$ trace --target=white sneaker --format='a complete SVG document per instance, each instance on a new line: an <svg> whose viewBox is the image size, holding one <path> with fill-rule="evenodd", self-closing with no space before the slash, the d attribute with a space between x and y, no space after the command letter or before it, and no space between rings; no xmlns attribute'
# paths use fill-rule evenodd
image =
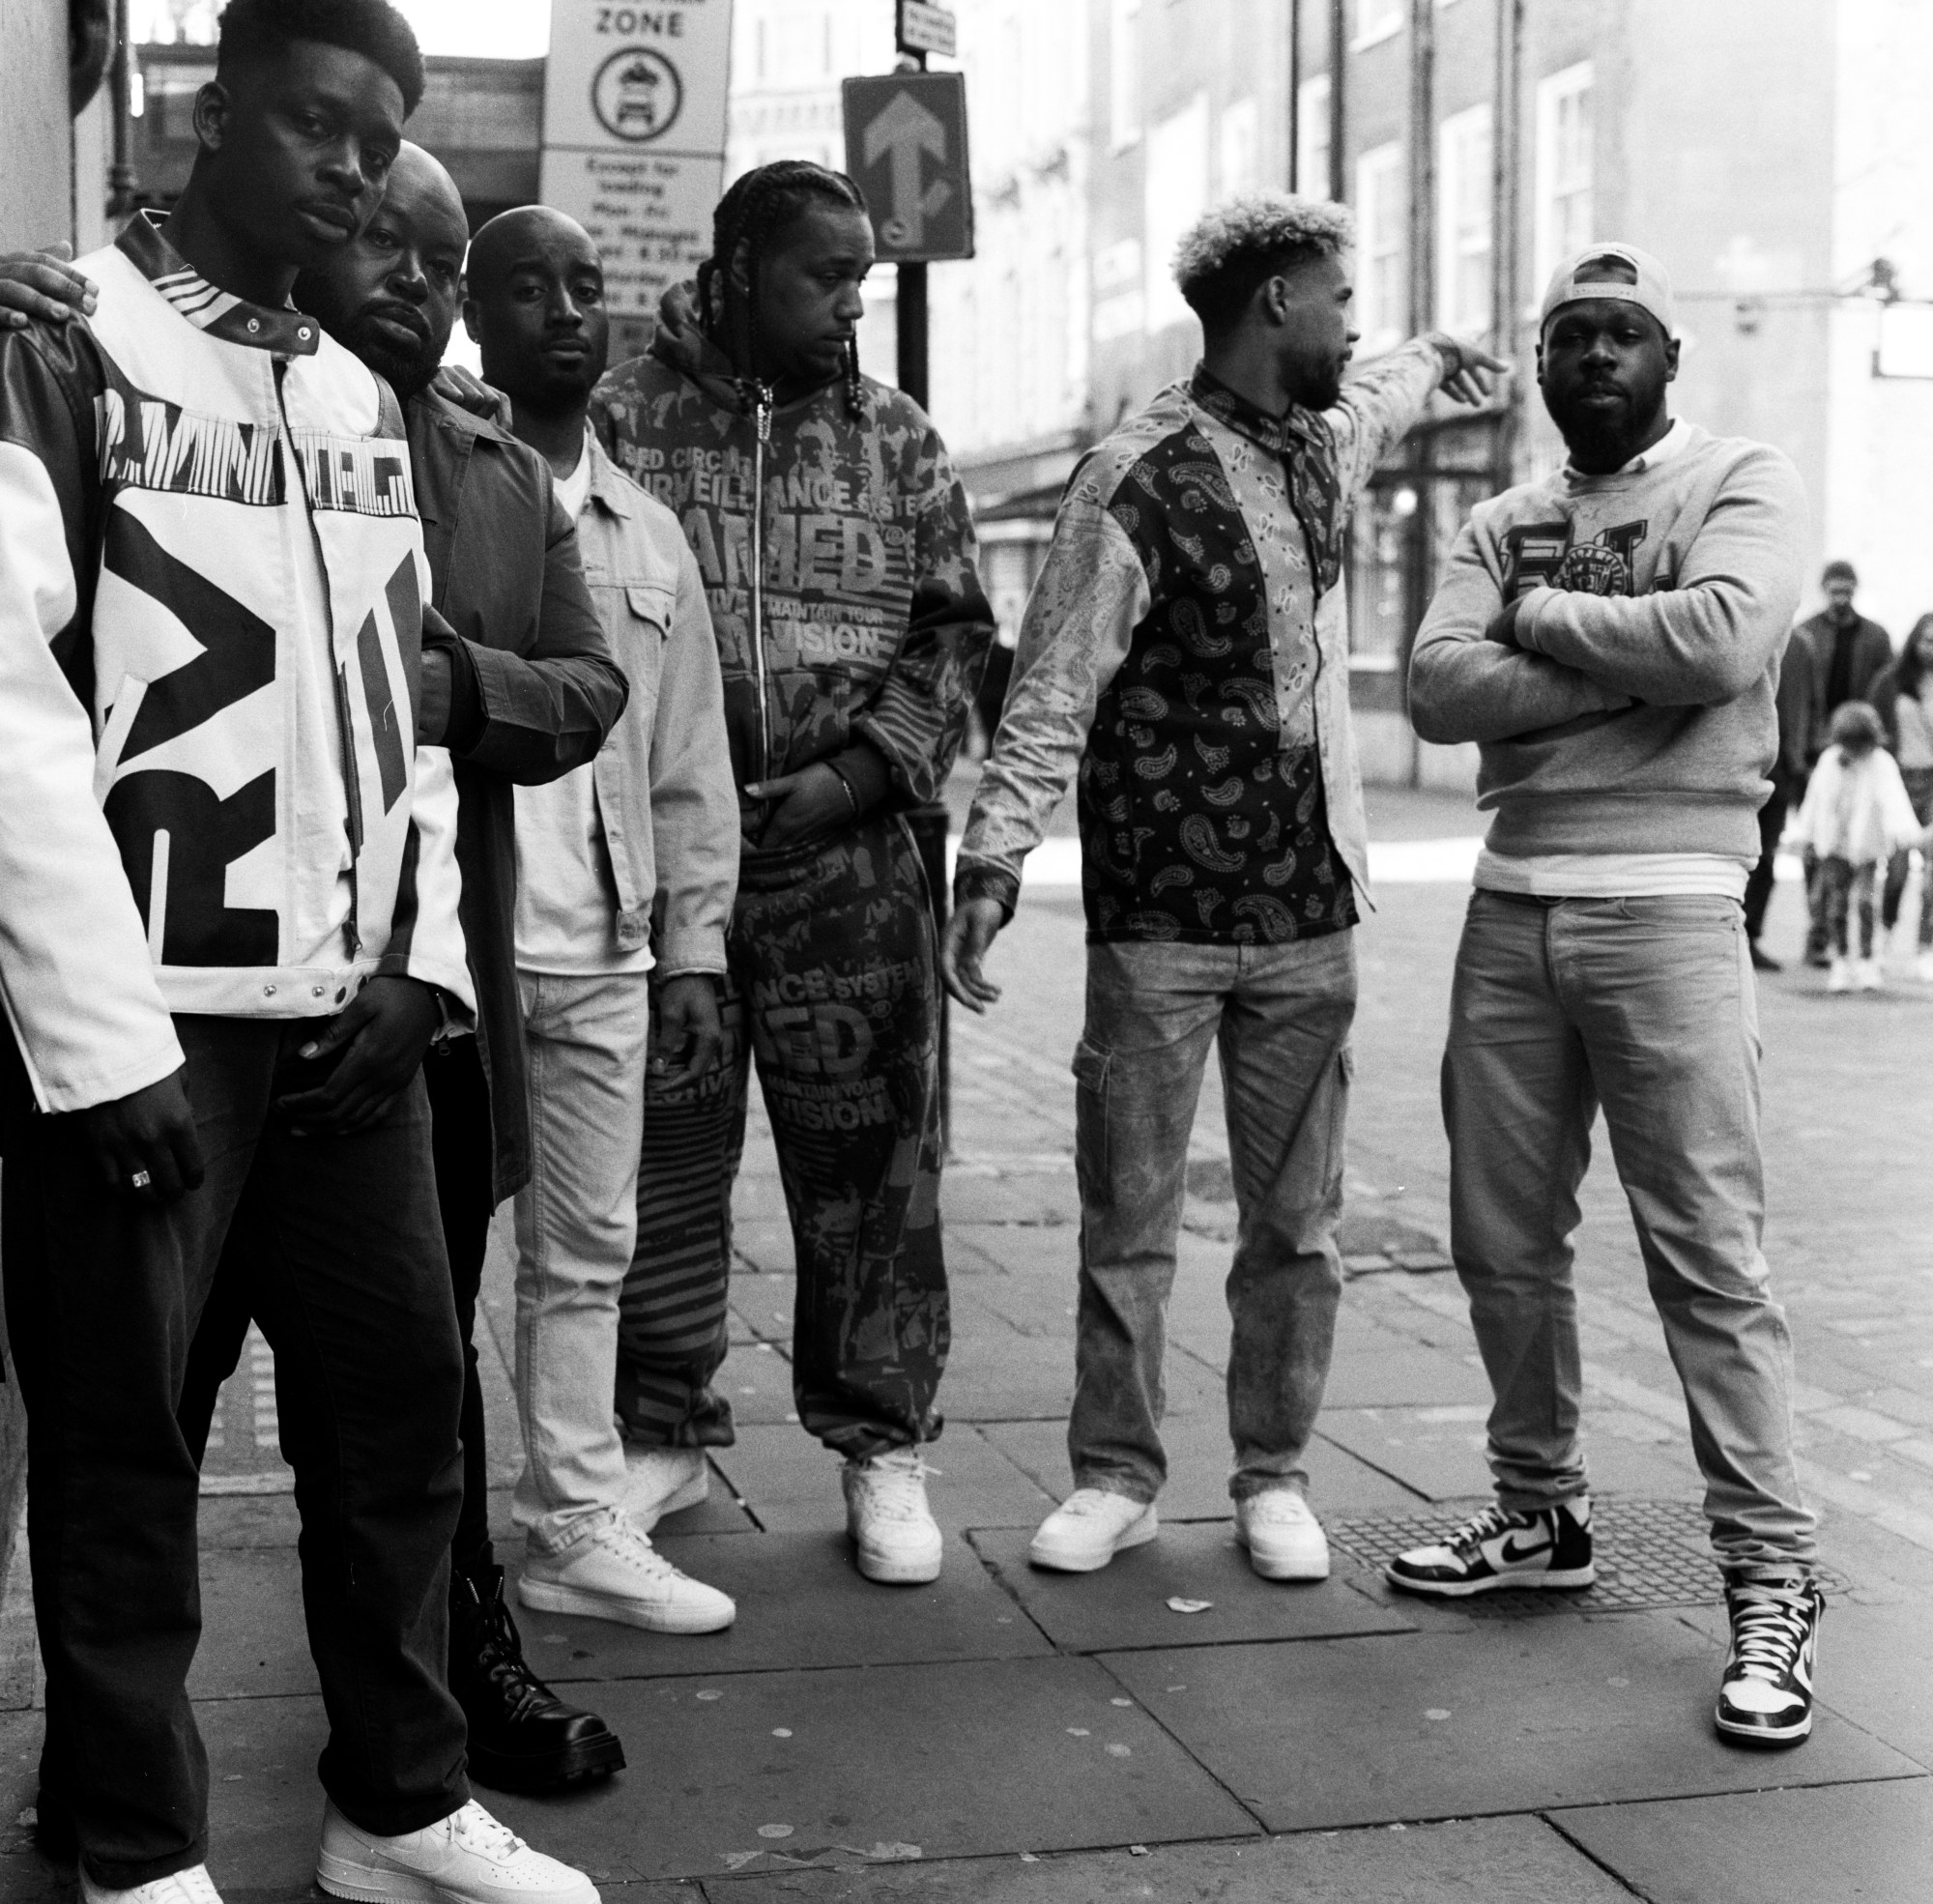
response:
<svg viewBox="0 0 1933 1904"><path fill-rule="evenodd" d="M1856 972L1858 990L1864 992L1878 992L1884 988L1885 982L1884 970L1879 960L1873 957L1865 957L1859 961Z"/></svg>
<svg viewBox="0 0 1933 1904"><path fill-rule="evenodd" d="M80 1893L84 1904L222 1904L205 1863L128 1889L108 1889L92 1878L83 1861L79 1866Z"/></svg>
<svg viewBox="0 0 1933 1904"><path fill-rule="evenodd" d="M1300 1491L1289 1486L1270 1487L1236 1502L1235 1538L1248 1550L1255 1572L1264 1579L1313 1581L1326 1579L1330 1572L1330 1551L1324 1532Z"/></svg>
<svg viewBox="0 0 1933 1904"><path fill-rule="evenodd" d="M1845 994L1853 989L1853 973L1851 964L1845 957L1836 955L1832 957L1826 990L1830 994Z"/></svg>
<svg viewBox="0 0 1933 1904"><path fill-rule="evenodd" d="M701 1449L627 1446L624 1450L626 1484L621 1508L639 1529L649 1534L661 1517L705 1503L708 1493L708 1465Z"/></svg>
<svg viewBox="0 0 1933 1904"><path fill-rule="evenodd" d="M943 1547L941 1533L928 1506L925 1488L926 1466L915 1448L899 1448L860 1460L848 1460L841 1474L847 1507L849 1536L856 1545L858 1571L869 1579L885 1584L921 1584L933 1581L940 1572Z"/></svg>
<svg viewBox="0 0 1933 1904"><path fill-rule="evenodd" d="M1916 978L1922 983L1933 983L1933 949L1923 949L1918 953L1915 967Z"/></svg>
<svg viewBox="0 0 1933 1904"><path fill-rule="evenodd" d="M1120 1551L1154 1542L1159 1531L1155 1506L1114 1491L1082 1486L1043 1521L1030 1543L1028 1558L1033 1566L1055 1571L1082 1572L1101 1570Z"/></svg>
<svg viewBox="0 0 1933 1904"><path fill-rule="evenodd" d="M377 1836L355 1826L330 1802L326 1808L315 1875L322 1891L369 1904L599 1904L599 1893L586 1875L527 1846L475 1801L432 1826L397 1836Z"/></svg>
<svg viewBox="0 0 1933 1904"><path fill-rule="evenodd" d="M682 1573L653 1547L649 1538L620 1513L598 1519L591 1529L561 1554L549 1554L528 1547L517 1589L522 1605L537 1610L597 1618L663 1633L697 1634L728 1629L736 1620L736 1604L729 1596Z"/></svg>

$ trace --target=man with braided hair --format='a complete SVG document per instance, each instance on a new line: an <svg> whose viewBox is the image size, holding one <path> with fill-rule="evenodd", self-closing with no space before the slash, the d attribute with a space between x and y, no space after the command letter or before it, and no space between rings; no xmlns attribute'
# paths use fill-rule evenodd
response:
<svg viewBox="0 0 1933 1904"><path fill-rule="evenodd" d="M1402 437L1435 389L1473 402L1501 361L1438 332L1407 343L1342 386L1351 345L1347 212L1303 198L1257 192L1208 215L1180 243L1174 274L1204 328L1203 362L1089 453L1071 480L1023 626L1006 709L963 840L943 966L951 994L976 1012L999 997L981 963L1018 900L1021 868L1078 768L1088 941L1086 1024L1074 1056L1082 1223L1076 1394L1068 1436L1075 1489L1034 1537L1034 1565L1082 1572L1156 1537L1165 1308L1173 1278L1189 1139L1208 1049L1219 1042L1240 1228L1226 1292L1234 1323L1227 1379L1237 1536L1264 1578L1321 1579L1330 1568L1325 1534L1305 1502L1305 1455L1326 1379L1342 1276L1337 1245L1355 991L1355 889L1366 880L1366 830L1349 718L1342 564L1350 509L1382 454Z"/></svg>
<svg viewBox="0 0 1933 1904"><path fill-rule="evenodd" d="M756 1059L773 1127L797 1254L793 1379L800 1424L843 1457L848 1521L862 1574L880 1582L920 1583L938 1575L942 1541L927 1504L919 1450L941 1427L935 1400L949 1341L948 1305L938 1222L938 990L929 894L904 811L936 796L951 767L993 635L966 503L937 432L916 404L858 373L855 334L874 246L862 197L851 179L793 160L748 172L722 198L696 293L673 292L652 349L605 379L591 418L622 468L677 513L703 575L722 664L726 717L740 803L742 857L721 997L725 1043L715 1065L675 1084L653 1055L638 1190L639 1230L620 1335L618 1408L627 1429L631 1515L642 1521L703 1497L706 1448L733 1441L730 1406L708 1385L724 1357L731 1189L742 1146L749 1064Z"/></svg>

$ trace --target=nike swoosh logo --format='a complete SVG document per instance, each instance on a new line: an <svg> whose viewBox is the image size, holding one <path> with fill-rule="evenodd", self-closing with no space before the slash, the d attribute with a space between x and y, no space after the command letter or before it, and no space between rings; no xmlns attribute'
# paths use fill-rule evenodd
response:
<svg viewBox="0 0 1933 1904"><path fill-rule="evenodd" d="M1499 1559L1504 1564L1515 1564L1541 1555L1549 1553L1555 1545L1551 1541L1540 1541L1523 1547L1516 1546L1515 1534L1506 1537L1500 1551Z"/></svg>

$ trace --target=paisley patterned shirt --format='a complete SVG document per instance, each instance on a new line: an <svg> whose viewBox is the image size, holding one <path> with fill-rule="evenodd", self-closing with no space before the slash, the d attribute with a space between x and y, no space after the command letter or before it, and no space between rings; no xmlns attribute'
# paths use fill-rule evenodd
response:
<svg viewBox="0 0 1933 1904"><path fill-rule="evenodd" d="M1366 881L1366 829L1348 713L1346 637L1340 581L1349 509L1381 456L1411 425L1445 368L1436 347L1421 339L1388 355L1351 382L1336 408L1269 418L1198 368L1089 453L1071 478L1045 566L1027 604L1003 720L974 801L955 876L957 898L994 897L1012 909L1024 862L1078 768L1084 898L1090 938L1273 943L1342 930L1356 921L1354 887Z"/></svg>

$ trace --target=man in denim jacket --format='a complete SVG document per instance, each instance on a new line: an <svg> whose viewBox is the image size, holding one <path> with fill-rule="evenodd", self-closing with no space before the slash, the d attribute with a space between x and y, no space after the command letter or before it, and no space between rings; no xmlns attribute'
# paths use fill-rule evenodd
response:
<svg viewBox="0 0 1933 1904"><path fill-rule="evenodd" d="M648 1520L625 1514L626 1453L613 1421L620 1293L632 1258L653 990L658 1022L652 1065L670 1082L708 1068L721 1040L714 978L721 973L738 862L738 806L730 765L718 656L697 564L673 515L618 470L586 425L589 397L604 369L609 336L599 255L579 224L547 208L521 208L491 221L472 245L466 319L481 349L485 376L511 398L514 432L548 458L564 509L574 517L591 596L631 689L626 710L594 761L545 786L517 789L517 969L532 1075L533 1177L517 1197L516 1389L528 1457L512 1510L529 1542L518 1589L523 1604L670 1632L706 1632L731 1625L736 1611L730 1598L678 1572L650 1544Z"/></svg>

